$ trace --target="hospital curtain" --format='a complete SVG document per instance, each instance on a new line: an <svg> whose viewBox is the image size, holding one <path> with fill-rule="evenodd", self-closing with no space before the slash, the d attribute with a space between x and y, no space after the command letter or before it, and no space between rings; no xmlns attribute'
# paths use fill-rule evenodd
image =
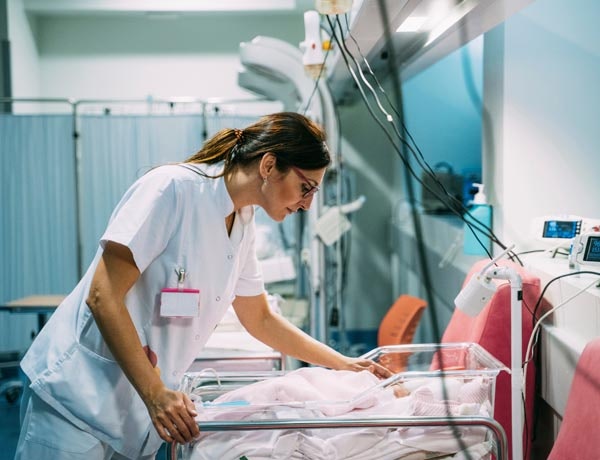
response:
<svg viewBox="0 0 600 460"><path fill-rule="evenodd" d="M223 114L219 112L207 114L206 119L207 137L209 138L215 134L220 130L226 128L237 128L242 129L258 120L259 116L248 116L228 114Z"/></svg>
<svg viewBox="0 0 600 460"><path fill-rule="evenodd" d="M76 254L77 230L75 215L75 171L72 117L67 115L0 115L0 303L29 295L40 294L62 294L70 291L77 282ZM0 350L24 350L30 344L30 332L37 328L35 315L17 315L0 311Z"/></svg>
<svg viewBox="0 0 600 460"><path fill-rule="evenodd" d="M80 125L81 137L81 196L83 264L85 269L96 253L99 239L104 231L113 209L129 186L136 180L152 168L166 163L182 161L193 154L202 146L203 121L200 115L138 115L132 116L112 115L110 116L82 116Z"/></svg>
<svg viewBox="0 0 600 460"><path fill-rule="evenodd" d="M0 302L4 303L27 295L44 294L66 294L71 291L93 258L113 208L130 185L150 169L165 163L182 161L201 148L205 128L209 137L224 127L245 127L259 117L213 114L206 116L206 127L202 115L81 115L78 119L79 141L77 147L79 162L79 210L76 209L75 149L72 117L68 115L0 115ZM16 315L0 311L0 350L25 350L30 343L29 332L36 329L36 315ZM82 248L82 267L77 267L77 247L79 241ZM77 211L80 215L81 234L78 234Z"/></svg>

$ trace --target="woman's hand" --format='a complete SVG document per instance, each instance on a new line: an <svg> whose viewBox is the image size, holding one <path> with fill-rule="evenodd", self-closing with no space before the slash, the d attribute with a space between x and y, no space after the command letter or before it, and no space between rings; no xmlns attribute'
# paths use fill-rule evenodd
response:
<svg viewBox="0 0 600 460"><path fill-rule="evenodd" d="M369 371L378 377L383 379L391 377L393 374L392 372L383 366L371 360L366 359L362 358L357 358L345 357L345 361L341 368L340 366L337 370L349 370L358 372L359 371L367 370Z"/></svg>
<svg viewBox="0 0 600 460"><path fill-rule="evenodd" d="M182 444L190 442L199 436L200 432L194 418L197 414L193 402L183 393L170 390L163 386L152 397L148 398L145 402L153 424L161 438L167 442L176 442Z"/></svg>

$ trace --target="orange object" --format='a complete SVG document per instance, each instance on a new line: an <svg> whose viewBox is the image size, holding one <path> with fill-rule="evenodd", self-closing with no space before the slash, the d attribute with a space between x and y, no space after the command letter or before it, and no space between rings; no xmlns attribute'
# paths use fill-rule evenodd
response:
<svg viewBox="0 0 600 460"><path fill-rule="evenodd" d="M423 299L403 294L395 301L382 320L378 332L378 345L379 347L412 343L415 332L423 312L427 304ZM409 355L405 353L400 354L390 353L383 356L380 363L394 373L401 372L405 368Z"/></svg>

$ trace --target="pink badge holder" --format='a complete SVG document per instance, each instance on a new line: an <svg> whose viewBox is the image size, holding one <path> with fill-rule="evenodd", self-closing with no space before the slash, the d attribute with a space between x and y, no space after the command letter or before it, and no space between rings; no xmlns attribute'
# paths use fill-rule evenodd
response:
<svg viewBox="0 0 600 460"><path fill-rule="evenodd" d="M163 288L161 291L161 298L160 315L163 317L199 317L200 290L196 289L189 289L183 288L186 274L185 270L182 268L176 271L178 278L178 288Z"/></svg>

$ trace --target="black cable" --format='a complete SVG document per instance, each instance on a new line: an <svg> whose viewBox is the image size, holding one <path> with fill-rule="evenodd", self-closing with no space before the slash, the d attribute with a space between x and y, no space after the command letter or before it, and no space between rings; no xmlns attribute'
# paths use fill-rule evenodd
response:
<svg viewBox="0 0 600 460"><path fill-rule="evenodd" d="M532 314L532 326L534 329L537 322L537 312L544 297L546 291L552 283L560 279L571 276L583 274L591 274L600 276L600 272L588 271L575 271L577 272L572 272L558 276L548 281L539 296L533 311ZM538 330L533 332L535 335L532 345L531 352L531 358L525 357L526 358L522 365L523 371L527 364L533 360L536 360L536 370L539 370L539 355L536 351L541 329ZM527 429L526 417L525 420L525 432L526 440L524 444L525 449L524 452L526 453L529 446L529 432ZM525 410L525 400L523 394L523 404ZM524 375L524 379L526 379L528 375ZM526 410L522 411L526 416ZM523 458L528 458L526 454ZM532 438L534 438L535 434L534 432Z"/></svg>
<svg viewBox="0 0 600 460"><path fill-rule="evenodd" d="M405 166L406 167L405 172L409 179L407 182L407 186L409 194L413 198L410 202L414 205L411 208L413 212L413 221L415 224L415 233L419 236L421 236L421 233L418 222L419 222L416 212L414 204L414 192L411 188L410 174L427 189L428 188L420 179L416 174L412 168L408 159L400 150L391 137L390 133L387 130L374 114L372 109L357 78L349 64L348 60L343 50L334 28L329 18L327 18L328 21L332 30L332 34L335 40L340 48L340 53L342 56L347 67L355 81L356 82L364 102L370 114L374 120L381 128L384 132L390 142L399 155ZM424 246L421 246L419 253L422 259L423 274L425 275L425 283L427 292L429 299L433 298L431 294L432 290L430 284L428 287L427 278L426 261L424 255ZM388 41L387 39L388 46L390 42L389 37L389 30L387 30L387 20L384 6L380 3L380 11L384 17L383 18L384 27L386 28L387 35ZM398 137L403 144L404 147L412 150L410 145L400 134L395 126L393 125L394 130L395 130ZM460 437L456 431L455 433L458 443L462 443ZM434 318L433 325L434 323L434 329L437 329L437 322ZM399 90L397 91L398 99L401 101L401 96ZM435 319L435 308L431 308L430 310L434 315ZM443 386L443 390L444 394L447 391L444 384ZM440 198L438 194L432 191L432 193ZM355 62L360 72L360 66ZM392 71L396 70L392 64ZM472 226L467 223L473 232ZM439 332L438 330L436 336L440 336ZM390 55L394 56L393 51ZM401 108L401 102L398 104ZM477 235L474 236L479 240ZM431 300L430 305L434 302ZM352 54L348 52L349 56ZM339 17L338 19L338 25L339 23ZM441 201L445 201L442 198ZM452 430L455 430L454 426ZM400 119L403 117L399 117ZM340 27L341 30L341 24ZM344 46L345 49L345 43Z"/></svg>
<svg viewBox="0 0 600 460"><path fill-rule="evenodd" d="M557 276L550 280L545 286L539 296L534 308L532 317L533 327L534 327L537 320L537 312L540 306L546 291L551 284L556 281L563 278L583 274L589 274L596 275L600 276L600 272L590 271L576 271Z"/></svg>
<svg viewBox="0 0 600 460"><path fill-rule="evenodd" d="M426 161L423 154L410 133L407 127L402 120L402 128L414 146L414 148L397 132L398 136L403 143L408 143L407 147L422 168L437 184L444 193L462 212L470 217L472 221L468 221L464 216L455 210L452 206L448 206L451 212L455 214L464 222L491 259L491 255L472 227L474 227L483 234L489 238L503 249L507 247L497 238L492 229L474 217L463 203L454 196L449 193L443 184L437 177L434 171ZM350 32L349 36L354 42L358 51L366 65L368 71L375 81L379 89L384 96L392 111L401 119L400 115L389 99L385 91L372 70L368 62L362 53L358 44ZM353 59L363 78L364 79L360 66L348 49L344 44L345 50ZM513 256L523 267L523 264L515 253ZM415 175L415 179L423 186L423 182ZM448 205L438 194L434 195L443 202ZM374 90L369 86L375 97ZM430 192L432 190L427 188Z"/></svg>
<svg viewBox="0 0 600 460"><path fill-rule="evenodd" d="M463 220L476 239L485 251L491 260L492 256L486 246L483 244L473 228L474 226L482 233L498 244L504 249L507 249L497 238L493 233L490 228L474 217L464 205L447 191L445 187L439 180L431 168L426 162L422 154L417 155L410 143L402 136L396 126L392 123L392 128L403 146L411 152L421 167L426 173L428 170L430 175L447 197L459 204L459 206L473 221L468 221L463 215L451 206L448 208L462 220ZM402 159L410 173L422 187L426 189L444 203L448 204L443 197L428 186L423 181L410 166L406 164L408 160L404 158L398 147L392 142ZM365 78L359 64L347 48L344 42L343 46L345 51L353 60L362 77ZM358 80L355 74L351 73L357 85L366 104L370 107ZM367 85L376 99L378 99L372 87L364 80ZM387 99L393 110L401 120L400 114ZM404 131L408 131L403 121L400 121ZM407 188L412 186L412 181L407 181ZM350 69L347 59L344 59L348 68ZM340 50L343 57L345 52ZM341 25L338 18L338 23L341 29ZM389 133L385 132L390 138ZM416 203L415 199L412 204ZM482 226L485 230L481 230ZM393 121L388 118L388 121Z"/></svg>

